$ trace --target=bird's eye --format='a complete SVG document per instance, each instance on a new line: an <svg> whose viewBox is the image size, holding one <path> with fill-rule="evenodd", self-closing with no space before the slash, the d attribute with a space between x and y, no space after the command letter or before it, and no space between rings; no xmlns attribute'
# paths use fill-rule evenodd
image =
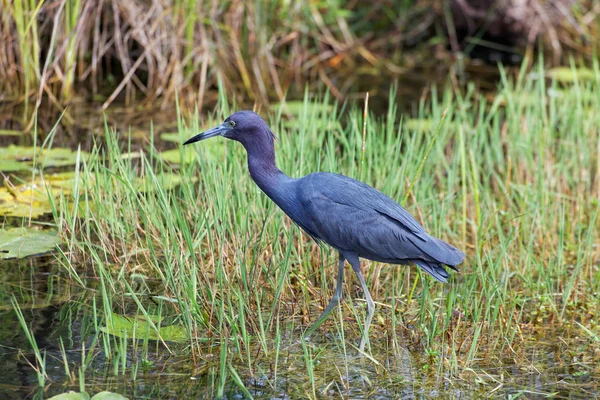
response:
<svg viewBox="0 0 600 400"><path fill-rule="evenodd" d="M228 123L230 127L233 127L231 128L235 127L236 123L234 122L236 121L230 120Z"/></svg>

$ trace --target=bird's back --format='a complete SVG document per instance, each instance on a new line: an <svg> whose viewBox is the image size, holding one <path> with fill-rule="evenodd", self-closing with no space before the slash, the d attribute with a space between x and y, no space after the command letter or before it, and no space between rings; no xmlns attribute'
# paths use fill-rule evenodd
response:
<svg viewBox="0 0 600 400"><path fill-rule="evenodd" d="M428 235L418 221L396 202L372 187L361 182L342 175L327 173L313 173L295 181L297 198L302 212L302 224L310 230L310 235L340 250L353 251L361 257L377 261L400 264L421 260L426 263L441 263L451 266L459 265L464 258L464 253L443 241Z"/></svg>

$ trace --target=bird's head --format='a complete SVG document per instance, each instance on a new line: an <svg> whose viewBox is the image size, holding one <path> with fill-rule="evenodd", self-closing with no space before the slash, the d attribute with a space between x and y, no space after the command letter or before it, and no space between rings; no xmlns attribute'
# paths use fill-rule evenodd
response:
<svg viewBox="0 0 600 400"><path fill-rule="evenodd" d="M186 145L217 136L222 136L229 139L235 140L241 142L247 150L255 144L273 143L275 137L264 120L260 116L253 112L248 110L244 110L235 113L226 118L222 124L190 138L183 144Z"/></svg>

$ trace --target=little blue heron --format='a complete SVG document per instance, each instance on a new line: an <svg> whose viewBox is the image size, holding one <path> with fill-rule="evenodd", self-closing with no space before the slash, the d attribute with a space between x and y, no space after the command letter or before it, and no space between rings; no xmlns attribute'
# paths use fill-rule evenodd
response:
<svg viewBox="0 0 600 400"><path fill-rule="evenodd" d="M438 281L446 282L449 276L443 264L455 270L465 257L463 252L443 241L427 234L422 226L401 206L393 200L367 184L339 174L320 172L296 179L289 177L277 168L275 160L274 135L264 120L253 111L239 111L226 118L222 124L187 140L185 145L213 137L220 136L240 142L246 150L250 175L259 188L273 201L303 230L319 244L325 243L336 249L339 254L337 281L334 295L318 319L304 334L309 335L324 321L341 299L345 259L349 262L356 274L365 296L367 305L367 313L359 349L364 350L375 306L360 268L359 257L390 264L415 264Z"/></svg>

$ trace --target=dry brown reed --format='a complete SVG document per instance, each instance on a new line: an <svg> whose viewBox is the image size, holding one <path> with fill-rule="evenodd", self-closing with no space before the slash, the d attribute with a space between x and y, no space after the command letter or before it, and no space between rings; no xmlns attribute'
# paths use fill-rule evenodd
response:
<svg viewBox="0 0 600 400"><path fill-rule="evenodd" d="M444 49L447 36L452 44L457 40L456 25L479 26L482 22L515 20L517 9L530 10L523 15L530 30L520 29L517 34L528 36L525 44L533 44L538 37L547 38L548 47L560 56L565 48L591 55L594 47L590 40L598 31L593 22L600 9L591 2L529 0L505 2L510 7L497 7L483 13L486 1L456 0L448 3L434 0L357 2L326 1L294 2L280 0L228 1L206 0L93 0L0 0L0 44L0 102L23 102L29 119L43 102L62 110L76 94L100 102L103 110L116 100L132 106L135 102L171 104L176 94L184 101L202 106L213 102L219 78L229 91L251 102L263 103L286 96L291 85L301 88L308 83L324 84L335 96L341 99L356 80L355 70L367 67L378 73L398 74L420 62L425 58L406 57L406 50L416 48L430 59L435 47Z"/></svg>

